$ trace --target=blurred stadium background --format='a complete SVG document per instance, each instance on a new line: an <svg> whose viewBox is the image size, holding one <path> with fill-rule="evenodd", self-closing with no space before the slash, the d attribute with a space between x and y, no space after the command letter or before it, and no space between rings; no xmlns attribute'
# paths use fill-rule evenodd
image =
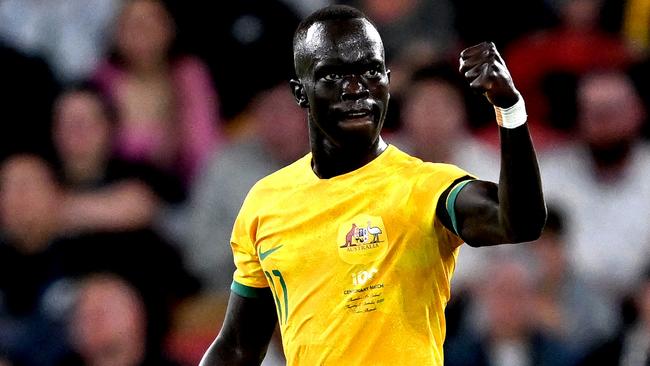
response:
<svg viewBox="0 0 650 366"><path fill-rule="evenodd" d="M334 0L244 0L221 2L159 0L0 0L0 352L0 366L37 365L195 365L216 334L222 321L234 268L228 243L231 227L245 194L256 180L308 152L305 113L294 104L287 82L292 75L291 36L301 17ZM392 72L391 109L385 126L385 139L426 161L455 163L484 179L498 180L498 136L490 106L458 80L458 52L480 41L495 41L526 101L533 138L538 151L550 217L543 236L535 244L484 249L462 247L447 312L446 365L647 365L650 352L650 137L647 111L650 104L650 0L505 0L496 2L461 0L352 0L337 2L357 6L374 20L384 38L388 65ZM284 365L280 341L275 337L264 365Z"/></svg>

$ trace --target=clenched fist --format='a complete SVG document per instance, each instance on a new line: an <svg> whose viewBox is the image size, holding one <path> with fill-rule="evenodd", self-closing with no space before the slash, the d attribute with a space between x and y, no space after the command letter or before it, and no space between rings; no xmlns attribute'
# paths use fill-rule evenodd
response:
<svg viewBox="0 0 650 366"><path fill-rule="evenodd" d="M497 107L506 108L513 106L521 96L515 87L508 69L493 42L484 42L477 45L467 48L460 53L460 65L459 69L469 83L469 86L474 90L486 96L490 103Z"/></svg>

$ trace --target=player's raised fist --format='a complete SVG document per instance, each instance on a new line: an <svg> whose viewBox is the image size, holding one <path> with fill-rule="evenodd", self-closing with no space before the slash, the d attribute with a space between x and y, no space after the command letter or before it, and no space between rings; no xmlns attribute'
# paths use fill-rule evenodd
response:
<svg viewBox="0 0 650 366"><path fill-rule="evenodd" d="M490 42L484 42L462 50L460 57L460 65L459 70L462 73L472 89L485 95L494 106L502 108L508 108L515 104L520 97L507 68L494 43Z"/></svg>

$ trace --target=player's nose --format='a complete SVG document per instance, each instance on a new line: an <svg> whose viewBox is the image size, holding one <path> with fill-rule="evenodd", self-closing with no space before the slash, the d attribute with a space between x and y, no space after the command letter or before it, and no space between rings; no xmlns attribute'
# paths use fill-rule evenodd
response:
<svg viewBox="0 0 650 366"><path fill-rule="evenodd" d="M369 92L367 87L364 83L361 77L355 75L351 75L344 78L342 86L342 92L341 96L342 100L355 100L367 97L369 96Z"/></svg>

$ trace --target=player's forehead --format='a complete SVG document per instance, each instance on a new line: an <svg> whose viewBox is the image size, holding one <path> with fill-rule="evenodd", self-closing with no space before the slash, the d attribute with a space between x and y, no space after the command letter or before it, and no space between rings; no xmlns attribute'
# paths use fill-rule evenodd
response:
<svg viewBox="0 0 650 366"><path fill-rule="evenodd" d="M322 64L337 63L352 63L376 61L384 63L384 52L381 38L375 27L365 19L347 19L315 22L307 31L304 43L304 50L311 59L311 66L314 67Z"/></svg>

